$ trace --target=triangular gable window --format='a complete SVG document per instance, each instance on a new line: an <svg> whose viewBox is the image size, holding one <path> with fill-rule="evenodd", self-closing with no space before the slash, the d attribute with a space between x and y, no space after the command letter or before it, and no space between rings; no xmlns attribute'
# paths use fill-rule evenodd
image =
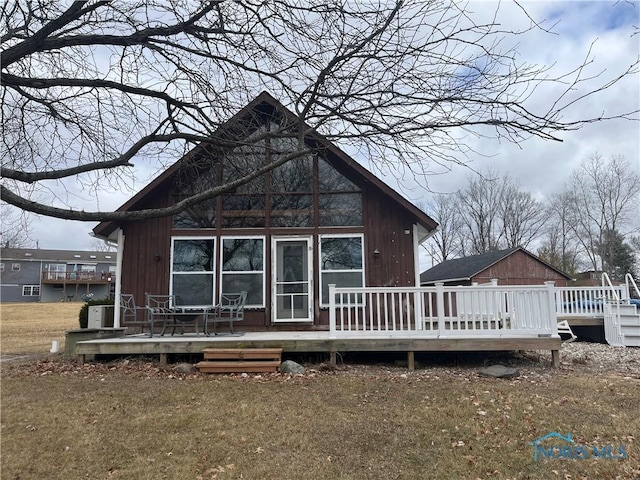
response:
<svg viewBox="0 0 640 480"><path fill-rule="evenodd" d="M307 227L320 226L363 226L362 191L356 184L341 173L329 162L318 155L307 155L290 161L238 188L234 192L196 206L174 217L174 228L183 229L216 228L216 211L221 228ZM221 184L243 176L268 162L276 161L281 155L290 154L296 147L296 138L272 138L238 146L212 164L222 168L211 168L196 175L191 184L184 182L186 191L196 191L217 185L216 178L221 175ZM262 126L251 135L259 135L267 130ZM185 196L176 195L176 200Z"/></svg>

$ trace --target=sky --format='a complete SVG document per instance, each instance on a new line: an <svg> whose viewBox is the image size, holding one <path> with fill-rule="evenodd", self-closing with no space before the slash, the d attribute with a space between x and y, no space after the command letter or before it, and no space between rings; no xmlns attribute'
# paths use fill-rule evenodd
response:
<svg viewBox="0 0 640 480"><path fill-rule="evenodd" d="M578 131L561 133L562 143L532 138L517 145L490 139L471 139L475 150L482 154L461 158L468 166L451 165L437 169L435 174L425 179L410 177L398 178L384 177L390 185L415 203L425 203L433 192L454 192L464 186L472 170L481 171L492 168L501 174L508 174L519 183L522 189L530 192L543 201L550 195L561 190L571 173L587 158L596 152L606 158L616 155L623 155L636 171L640 172L640 122L626 120L615 120L586 126ZM585 57L593 41L591 73L603 72L593 84L605 82L626 69L635 61L640 53L640 35L632 35L640 26L640 2L620 1L615 2L571 1L538 2L530 1L521 2L531 17L549 27L554 24L551 34L538 31L519 39L518 53L529 62L553 65L552 72L568 71L577 67ZM38 243L39 248L52 249L91 249L96 242L89 234L95 223L73 222L34 216L31 221L32 239ZM582 103L570 113L573 118L584 117L640 108L640 76L636 74L613 88ZM132 185L126 192L113 191L100 196L100 209L116 209L145 184L146 180ZM511 19L522 15L514 4L503 1L499 21L507 28L516 28ZM494 12L496 3L488 1L471 1L469 5L470 15L480 18ZM87 210L97 208L94 204L87 206Z"/></svg>

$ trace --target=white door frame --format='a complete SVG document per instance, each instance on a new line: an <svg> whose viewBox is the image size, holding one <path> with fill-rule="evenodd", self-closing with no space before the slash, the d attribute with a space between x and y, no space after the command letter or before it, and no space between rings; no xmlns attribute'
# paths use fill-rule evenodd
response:
<svg viewBox="0 0 640 480"><path fill-rule="evenodd" d="M313 286L313 236L273 236L271 241L272 247L272 280L271 284L272 300L272 323L282 323L299 322L308 323L313 322ZM278 294L278 288L283 282L277 277L281 266L278 257L278 245L287 243L289 242L306 242L307 250L307 277L306 281L307 287L306 295L307 303L307 311L305 317L299 317L295 318L293 313L289 316L281 318L278 317L278 298L283 296L283 294ZM303 295L295 293L291 295L291 303L293 311L293 304L294 296L299 297Z"/></svg>

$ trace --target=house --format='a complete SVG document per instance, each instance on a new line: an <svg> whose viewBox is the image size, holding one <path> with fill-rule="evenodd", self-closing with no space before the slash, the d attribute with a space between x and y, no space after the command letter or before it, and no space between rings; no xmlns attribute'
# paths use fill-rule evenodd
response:
<svg viewBox="0 0 640 480"><path fill-rule="evenodd" d="M549 281L554 281L556 286L563 287L567 286L567 282L571 280L570 276L547 263L535 255L521 247L516 247L508 249L490 252L483 254L447 260L421 273L420 278L420 284L424 286L440 283L447 285L467 285L488 283L493 279L497 279L500 285L539 285Z"/></svg>
<svg viewBox="0 0 640 480"><path fill-rule="evenodd" d="M115 284L116 253L104 252L34 249L2 248L0 252L0 268L1 288L0 297L2 302L49 302L82 300L91 294L94 298L108 298Z"/></svg>
<svg viewBox="0 0 640 480"><path fill-rule="evenodd" d="M579 286L598 286L602 284L602 276L604 272L600 270L587 270L589 271L579 272L575 274L575 280L574 285Z"/></svg>
<svg viewBox="0 0 640 480"><path fill-rule="evenodd" d="M314 130L305 127L304 144L311 153L291 160L237 188L173 216L139 221L101 223L93 229L96 236L118 242L119 248L118 292L133 294L138 304L144 303L145 293L176 295L181 305L194 308L215 305L223 293L248 292L244 326L255 330L328 329L329 284L346 287L379 286L411 287L419 284L418 248L437 228L436 222ZM267 93L263 93L221 127L215 136L219 143L198 146L166 170L118 210L127 211L170 206L186 196L246 175L289 154L300 126L295 115ZM269 135L275 130L293 131L290 137Z"/></svg>

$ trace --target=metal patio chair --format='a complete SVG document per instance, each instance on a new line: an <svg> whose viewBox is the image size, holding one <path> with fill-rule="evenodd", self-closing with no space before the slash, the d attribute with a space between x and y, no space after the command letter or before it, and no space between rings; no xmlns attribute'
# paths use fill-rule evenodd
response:
<svg viewBox="0 0 640 480"><path fill-rule="evenodd" d="M139 326L141 329L141 333L144 333L144 327L150 324L149 323L146 312L146 308L142 306L137 306L133 294L120 294L120 304L121 318L120 316L121 325L126 326Z"/></svg>
<svg viewBox="0 0 640 480"><path fill-rule="evenodd" d="M205 315L205 334L209 335L208 323L213 323L213 335L219 335L215 329L218 323L229 323L229 335L235 335L239 336L245 334L240 332L235 332L233 326L234 322L242 321L244 318L244 311L247 295L246 290L239 293L226 293L221 295L220 303Z"/></svg>

